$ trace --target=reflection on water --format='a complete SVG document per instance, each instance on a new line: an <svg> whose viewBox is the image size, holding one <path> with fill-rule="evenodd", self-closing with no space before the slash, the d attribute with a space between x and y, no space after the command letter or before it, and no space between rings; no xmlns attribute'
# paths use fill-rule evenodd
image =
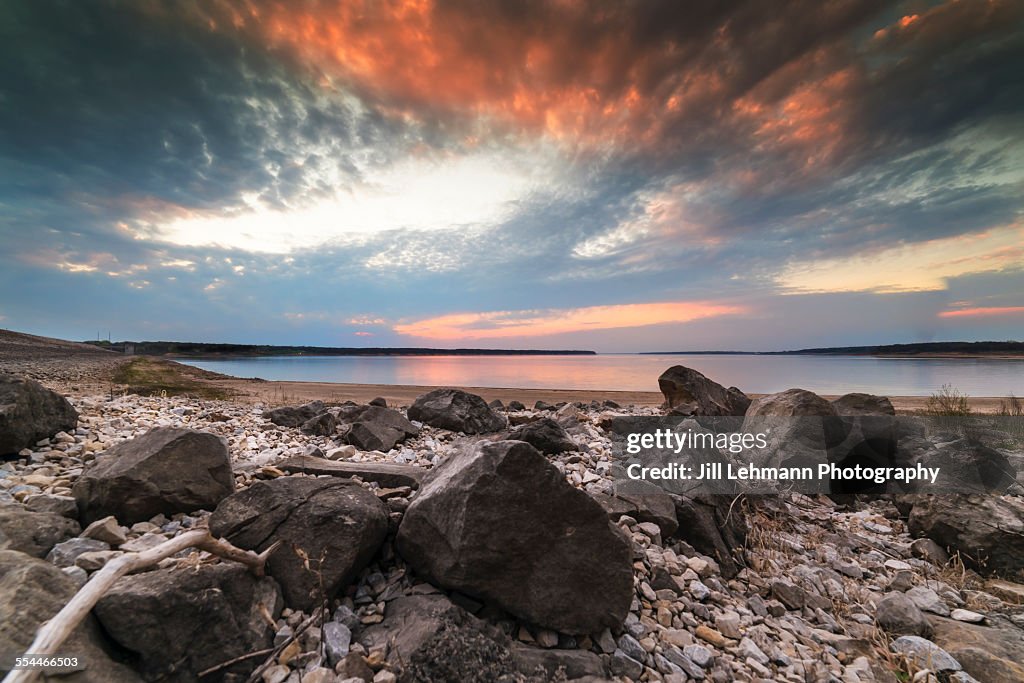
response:
<svg viewBox="0 0 1024 683"><path fill-rule="evenodd" d="M948 383L973 396L1024 395L1024 360L973 359L936 359L880 358L861 356L654 355L607 354L592 356L484 356L272 357L182 361L194 366L237 377L258 377L269 380L308 381L377 384L656 391L658 374L676 363L696 369L725 386L736 386L748 393L770 393L797 386L823 394L839 394L856 391L895 395L928 395Z"/></svg>

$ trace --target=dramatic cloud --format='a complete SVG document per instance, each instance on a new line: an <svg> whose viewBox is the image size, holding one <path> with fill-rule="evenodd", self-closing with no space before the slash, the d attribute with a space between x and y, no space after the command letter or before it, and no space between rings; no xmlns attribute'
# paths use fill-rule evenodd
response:
<svg viewBox="0 0 1024 683"><path fill-rule="evenodd" d="M462 0L327 1L241 0L82 0L9 4L0 10L6 38L0 45L0 283L5 326L78 338L112 326L115 336L376 345L479 340L480 345L569 343L606 350L703 347L762 348L903 341L943 336L1022 335L1024 168L1024 5L1014 0L727 2L466 2Z"/></svg>

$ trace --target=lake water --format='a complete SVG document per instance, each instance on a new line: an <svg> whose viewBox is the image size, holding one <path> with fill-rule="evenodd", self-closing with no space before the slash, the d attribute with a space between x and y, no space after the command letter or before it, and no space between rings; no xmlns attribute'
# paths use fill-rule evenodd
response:
<svg viewBox="0 0 1024 683"><path fill-rule="evenodd" d="M748 393L771 393L796 386L823 394L840 394L857 391L889 395L929 395L947 383L972 396L1024 396L1024 360L884 358L861 356L658 355L602 354L593 356L396 356L270 357L180 361L189 365L232 376L270 380L407 385L647 391L658 391L657 378L668 367L679 364L694 368L724 386L736 386Z"/></svg>

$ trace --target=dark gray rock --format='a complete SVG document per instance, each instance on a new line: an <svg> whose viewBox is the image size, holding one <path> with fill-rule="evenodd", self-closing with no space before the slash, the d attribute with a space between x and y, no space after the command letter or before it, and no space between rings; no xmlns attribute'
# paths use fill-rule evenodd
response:
<svg viewBox="0 0 1024 683"><path fill-rule="evenodd" d="M556 681L561 676L570 681L590 676L604 678L608 673L599 656L589 651L577 649L568 650L556 649L541 649L513 643L512 656L516 668L525 675L531 675L545 681Z"/></svg>
<svg viewBox="0 0 1024 683"><path fill-rule="evenodd" d="M700 552L717 560L724 578L733 578L742 568L741 559L746 537L746 520L741 506L732 506L733 497L729 496L700 494L692 496L672 496L679 527L674 536L684 540Z"/></svg>
<svg viewBox="0 0 1024 683"><path fill-rule="evenodd" d="M568 484L562 474L528 443L516 441L481 443L454 455L432 471L404 515L397 537L398 551L420 573L438 585L457 590L492 603L517 616L544 627L571 634L598 632L605 627L618 627L626 616L633 594L631 547L620 531L611 525L604 510L591 497Z"/></svg>
<svg viewBox="0 0 1024 683"><path fill-rule="evenodd" d="M1024 569L1024 499L1014 496L1001 496L986 494L961 494L923 495L910 497L912 505L908 519L908 527L912 534L930 538L944 548L960 551L962 560L980 573L1012 575Z"/></svg>
<svg viewBox="0 0 1024 683"><path fill-rule="evenodd" d="M247 653L269 647L275 632L264 619L264 612L276 618L283 607L277 583L269 577L257 578L239 563L222 563L195 567L167 568L120 578L96 605L93 611L107 634L123 648L134 654L136 667L148 681L196 681L201 671ZM204 679L222 680L227 672L242 674L255 668L260 660L250 659Z"/></svg>
<svg viewBox="0 0 1024 683"><path fill-rule="evenodd" d="M316 400L299 406L285 406L268 410L263 413L264 418L279 426L298 428L311 419L328 411L328 406L321 401Z"/></svg>
<svg viewBox="0 0 1024 683"><path fill-rule="evenodd" d="M57 514L42 512L32 512L19 507L11 507L0 508L0 549L21 551L34 557L45 557L55 545L80 533L81 529L77 522Z"/></svg>
<svg viewBox="0 0 1024 683"><path fill-rule="evenodd" d="M339 414L339 420L346 423L366 422L379 424L401 432L406 436L413 436L419 433L419 428L414 425L398 411L378 406L367 405L348 408Z"/></svg>
<svg viewBox="0 0 1024 683"><path fill-rule="evenodd" d="M352 424L347 434L346 439L348 443L363 451L375 451L388 452L407 436L398 430L376 422L364 422L360 421Z"/></svg>
<svg viewBox="0 0 1024 683"><path fill-rule="evenodd" d="M508 435L508 439L523 441L529 443L543 453L551 455L566 452L577 451L578 447L575 442L561 425L551 418L542 418L514 428Z"/></svg>
<svg viewBox="0 0 1024 683"><path fill-rule="evenodd" d="M418 434L419 429L397 411L375 406L367 406L361 409L347 413L344 419L352 423L346 438L348 443L362 450L375 450L387 452L408 437Z"/></svg>
<svg viewBox="0 0 1024 683"><path fill-rule="evenodd" d="M169 515L201 509L212 510L220 501L234 490L234 481L226 441L212 434L182 428L155 428L142 436L116 445L105 452L80 476L73 489L83 525L113 514L122 525L148 520L158 514Z"/></svg>
<svg viewBox="0 0 1024 683"><path fill-rule="evenodd" d="M262 416L266 419L277 425L287 427L298 427L307 421L326 411L326 405L320 401L314 401L304 405L295 407L281 407L265 411Z"/></svg>
<svg viewBox="0 0 1024 683"><path fill-rule="evenodd" d="M56 514L72 519L77 519L78 515L77 503L73 497L69 496L62 496L47 494L38 494L29 496L25 500L25 508L34 512L44 512Z"/></svg>
<svg viewBox="0 0 1024 683"><path fill-rule="evenodd" d="M51 618L75 595L78 585L60 569L49 563L12 550L0 550L0 676L8 672L7 665L27 650L41 624ZM72 633L61 647L61 653L75 654L79 657L81 665L77 671L51 679L75 683L134 683L141 680L130 668L114 660L108 653L108 646L94 618L90 614Z"/></svg>
<svg viewBox="0 0 1024 683"><path fill-rule="evenodd" d="M370 401L368 405L378 407L387 408L387 402L385 398L381 397L376 397Z"/></svg>
<svg viewBox="0 0 1024 683"><path fill-rule="evenodd" d="M1005 454L972 438L961 438L930 443L924 448L909 454L903 453L900 458L909 467L915 467L918 463L929 468L939 467L940 473L936 485L926 482L919 482L906 488L926 494L937 487L944 493L1002 493L1015 483L1017 475L1016 469Z"/></svg>
<svg viewBox="0 0 1024 683"><path fill-rule="evenodd" d="M334 434L337 428L337 419L331 412L324 412L302 423L300 429L303 433L314 436L330 436Z"/></svg>
<svg viewBox="0 0 1024 683"><path fill-rule="evenodd" d="M554 405L542 400L535 401L534 410L541 411L553 411L557 409L557 406Z"/></svg>
<svg viewBox="0 0 1024 683"><path fill-rule="evenodd" d="M750 449L746 457L758 466L814 466L826 462L832 455L832 449L843 443L849 431L831 403L812 392L800 389L790 389L785 391L760 397L751 403L746 413L741 431L752 434L763 433L767 435L767 447L763 449ZM823 492L827 491L827 482L822 482Z"/></svg>
<svg viewBox="0 0 1024 683"><path fill-rule="evenodd" d="M13 454L61 431L73 432L77 425L78 415L74 408L63 396L46 388L37 382L0 371L0 456Z"/></svg>
<svg viewBox="0 0 1024 683"><path fill-rule="evenodd" d="M709 379L700 372L677 364L664 372L658 379L659 387L666 399L666 407L671 414L685 416L744 416L751 399L734 387L726 388Z"/></svg>
<svg viewBox="0 0 1024 683"><path fill-rule="evenodd" d="M417 398L408 411L408 419L420 421L435 427L468 434L492 433L506 428L507 422L505 417L494 412L481 397L458 389L444 388L432 391Z"/></svg>
<svg viewBox="0 0 1024 683"><path fill-rule="evenodd" d="M434 681L486 681L515 680L516 668L506 636L452 603L442 595L401 596L390 602L383 623L366 628L360 640L370 650L386 647L388 664L398 675L398 680L403 683Z"/></svg>
<svg viewBox="0 0 1024 683"><path fill-rule="evenodd" d="M834 400L832 404L844 427L846 434L842 443L832 446L828 458L841 467L889 467L897 464L898 431L894 408L888 398L864 393L851 393ZM831 488L833 493L852 493L883 492L887 485L868 481L834 482Z"/></svg>
<svg viewBox="0 0 1024 683"><path fill-rule="evenodd" d="M496 411L501 411L505 410L504 403L499 399L495 399L488 403L488 407Z"/></svg>
<svg viewBox="0 0 1024 683"><path fill-rule="evenodd" d="M511 400L508 405L508 411L522 411L526 409L525 405L521 402L517 400Z"/></svg>
<svg viewBox="0 0 1024 683"><path fill-rule="evenodd" d="M600 493L592 495L606 511L612 521L616 521L625 514L641 522L651 522L657 524L661 531L662 538L666 539L674 535L679 527L675 503L672 496L666 493L655 485L640 481L628 483L628 490L618 490L611 494Z"/></svg>
<svg viewBox="0 0 1024 683"><path fill-rule="evenodd" d="M46 556L46 560L58 567L62 568L74 566L77 558L84 553L110 550L110 544L99 540L87 538L72 538L54 545Z"/></svg>
<svg viewBox="0 0 1024 683"><path fill-rule="evenodd" d="M384 541L388 527L388 511L375 495L357 484L335 478L284 477L260 482L223 500L210 518L210 530L216 536L225 538L240 547L260 552L280 539L285 545L272 555L267 564L267 573L279 581L287 606L308 611L326 598L332 597L368 564ZM305 567L307 557L311 570Z"/></svg>
<svg viewBox="0 0 1024 683"><path fill-rule="evenodd" d="M338 662L348 656L352 638L352 631L347 625L334 621L324 623L322 630L322 640L328 664L333 669Z"/></svg>
<svg viewBox="0 0 1024 683"><path fill-rule="evenodd" d="M875 622L885 631L894 635L915 635L929 638L932 634L932 628L924 614L910 598L901 593L890 593L881 599L876 606Z"/></svg>

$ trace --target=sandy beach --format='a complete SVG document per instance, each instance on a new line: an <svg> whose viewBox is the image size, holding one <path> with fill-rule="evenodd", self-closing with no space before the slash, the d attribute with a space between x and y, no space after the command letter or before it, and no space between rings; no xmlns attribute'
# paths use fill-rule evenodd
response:
<svg viewBox="0 0 1024 683"><path fill-rule="evenodd" d="M389 405L410 405L415 398L437 387L418 386L281 381L267 381L218 377L203 380L235 392L238 400L279 405L305 402L317 399L332 402L351 400L361 404L379 396L386 399ZM539 400L551 403L566 401L579 401L583 402L611 400L621 405L658 406L665 400L660 392L619 391L594 391L570 389L553 390L549 389L458 387L484 397L488 402L497 399L506 403L516 399L529 406ZM908 413L923 410L928 396L889 396L897 412ZM998 411L1001 397L970 397L970 406L975 412L990 413ZM839 395L822 395L830 401ZM754 399L762 394L748 394Z"/></svg>

